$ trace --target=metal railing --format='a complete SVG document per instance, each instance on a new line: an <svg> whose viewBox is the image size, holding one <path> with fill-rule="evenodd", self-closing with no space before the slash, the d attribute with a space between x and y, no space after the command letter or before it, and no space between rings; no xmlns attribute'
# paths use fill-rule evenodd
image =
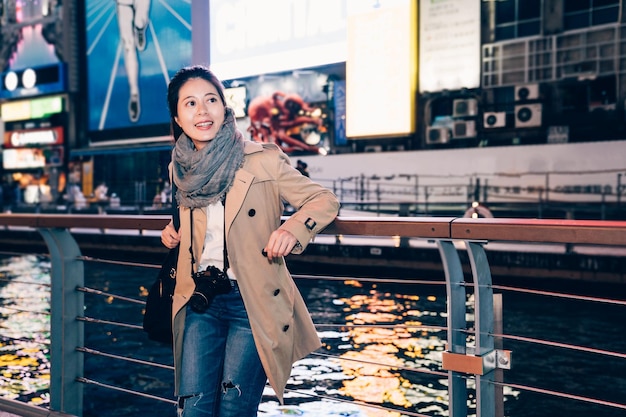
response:
<svg viewBox="0 0 626 417"><path fill-rule="evenodd" d="M591 171L518 172L514 175L507 173L474 173L469 176L453 175L419 174L400 173L382 177L376 174L369 176L363 175L334 179L320 178L319 182L334 192L342 203L343 208L383 215L418 216L460 216L476 202L489 207L495 217L554 218L565 218L611 220L625 220L623 200L626 196L626 187L622 180L624 167ZM63 204L44 203L30 204L13 204L3 208L17 214L71 214L86 215L95 214L132 215L168 215L170 210L167 203L155 203L151 200L133 199L119 206L112 205L109 201L83 201L80 207L68 201ZM135 184L136 188L145 188L145 184Z"/></svg>
<svg viewBox="0 0 626 417"><path fill-rule="evenodd" d="M511 353L501 348L504 340L513 340L561 347L626 360L626 352L616 352L503 333L497 314L503 307L494 289L505 291L533 291L504 286L494 286L484 244L491 241L598 245L612 247L626 247L626 221L547 220L437 217L397 218L340 217L322 233L337 236L417 238L435 241L443 264L447 297L447 348L442 353L441 370L412 369L448 378L448 415L455 417L468 415L468 402L473 402L472 412L479 416L489 417L502 415L502 393L505 386L602 405L617 410L626 411L626 404L503 381L503 371L511 367ZM50 411L80 416L83 412L83 388L85 384L95 384L108 389L128 391L87 378L84 374L84 355L95 354L134 362L139 360L120 357L84 347L84 322L106 322L106 320L84 317L84 293L93 293L112 298L116 295L84 287L84 258L73 236L75 228L89 228L97 230L125 230L142 233L161 230L169 220L169 216L53 215L0 214L0 227L35 228L43 237L48 247L51 259L51 354ZM626 301L588 297L578 297L591 301L626 306ZM471 278L466 276L462 259L468 259ZM20 412L25 416L36 415L26 406ZM567 294L549 293L554 297L577 297ZM418 416L425 415L406 410L403 415ZM473 313L473 327L468 325L468 313ZM142 361L138 361L152 366L171 367ZM158 400L174 403L172 399L154 398ZM473 299L472 306L468 306L468 295Z"/></svg>

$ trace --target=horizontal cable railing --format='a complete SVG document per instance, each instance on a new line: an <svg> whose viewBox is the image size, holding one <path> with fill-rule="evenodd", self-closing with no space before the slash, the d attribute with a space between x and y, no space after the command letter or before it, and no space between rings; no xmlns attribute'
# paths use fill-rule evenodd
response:
<svg viewBox="0 0 626 417"><path fill-rule="evenodd" d="M432 314L447 321L445 325L436 321L423 323L424 317L397 323L368 323L367 312L355 313L351 322L320 321L313 313L318 332L336 331L353 332L372 329L373 336L384 340L388 332L419 332L427 340L433 333L446 342L445 349L434 347L433 354L443 354L444 358L435 369L407 361L411 365L385 360L384 356L371 360L366 357L352 357L343 351L329 353L321 351L313 353L309 358L354 366L382 368L409 375L408 379L433 378L448 378L448 393L443 405L436 403L431 406L451 416L468 415L467 402L471 402L470 413L486 416L499 415L496 390L511 389L598 405L615 410L626 410L626 404L582 394L532 385L512 378L492 377L500 372L508 375L508 367L490 366L491 355L502 360L504 344L512 343L559 349L621 360L626 359L626 353L612 349L548 339L527 334L509 333L493 327L494 309L491 300L494 290L510 293L619 307L626 306L626 300L531 289L492 284L488 264L481 246L487 242L555 243L626 247L626 222L563 220L436 218L345 218L341 217L322 233L339 236L402 237L433 240L438 242L446 277L446 281L406 278L346 277L304 274L293 276L301 282L317 280L336 283L357 282L379 287L385 285L403 286L407 292L419 286L435 287L446 293L446 310ZM161 230L169 220L169 216L75 215L40 215L0 214L0 228L27 227L47 233L68 232L53 236L58 241L64 241L76 229L112 229L144 232ZM91 297L101 297L111 302L138 306L136 323L127 323L107 317L93 317L80 313L84 308L76 309L75 322L123 329L130 332L141 332L141 309L145 299L116 293L104 288L92 288L82 284L73 286L78 293ZM175 405L174 399L109 383L83 373L81 365L60 379L52 375L51 385L61 384L65 390L74 385L88 385ZM69 345L63 351L63 358L73 355L67 349L75 344L73 351L86 360L92 357L171 371L173 366L146 358L131 357L108 350L106 345L87 346L79 341L62 340ZM378 403L345 394L330 396L306 390L288 388L288 393L347 403L410 416L441 415L436 412L425 413L412 405L394 405L390 399ZM74 267L85 263L104 264L142 269L157 269L158 265L88 257L62 247L51 250L53 277L55 273L55 263L68 262ZM52 398L51 409L82 416L83 408ZM460 251L467 250L472 268L471 278L463 274L456 248ZM82 398L82 389L73 393ZM433 391L435 397L441 393Z"/></svg>

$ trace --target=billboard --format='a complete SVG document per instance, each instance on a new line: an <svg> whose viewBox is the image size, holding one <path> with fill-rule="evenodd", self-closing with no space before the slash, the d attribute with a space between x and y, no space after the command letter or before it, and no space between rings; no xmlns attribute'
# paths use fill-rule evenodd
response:
<svg viewBox="0 0 626 417"><path fill-rule="evenodd" d="M419 17L419 37L420 41L419 58L419 92L439 92L445 90L471 89L480 87L481 28L480 9L481 5L479 1L456 0L433 1L429 0L420 0Z"/></svg>
<svg viewBox="0 0 626 417"><path fill-rule="evenodd" d="M191 2L187 0L169 0L165 2L146 0L120 0L114 1L86 0L86 44L89 136L92 141L99 141L131 137L150 136L150 127L160 127L157 131L168 132L169 118L166 100L167 86L171 77L178 69L191 63L192 52L191 41Z"/></svg>
<svg viewBox="0 0 626 417"><path fill-rule="evenodd" d="M41 2L37 1L16 0L3 2L0 17L0 51L1 78L0 99L8 99L64 92L66 87L65 65L62 61L62 49L61 41L63 37L61 20L62 10L61 1L50 0Z"/></svg>
<svg viewBox="0 0 626 417"><path fill-rule="evenodd" d="M376 7L365 7L365 3L358 0L352 0L348 24L348 55L346 65L346 137L357 139L377 138L409 135L415 131L417 67L417 0L381 0Z"/></svg>
<svg viewBox="0 0 626 417"><path fill-rule="evenodd" d="M211 68L221 80L229 80L265 74L326 65L345 61L347 53L346 47L347 0L210 0L209 7L210 46L206 45L209 49Z"/></svg>

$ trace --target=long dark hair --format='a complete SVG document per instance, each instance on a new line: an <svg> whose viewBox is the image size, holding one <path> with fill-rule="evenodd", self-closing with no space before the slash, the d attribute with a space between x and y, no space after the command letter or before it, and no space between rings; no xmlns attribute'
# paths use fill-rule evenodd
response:
<svg viewBox="0 0 626 417"><path fill-rule="evenodd" d="M177 116L177 106L179 98L179 92L183 85L190 79L199 78L203 79L212 84L216 89L220 97L223 104L226 105L226 103L223 86L221 82L217 77L208 67L201 65L195 65L181 68L171 79L168 86L167 97L168 107L170 115L170 129L175 141L183 132L179 125L174 121Z"/></svg>

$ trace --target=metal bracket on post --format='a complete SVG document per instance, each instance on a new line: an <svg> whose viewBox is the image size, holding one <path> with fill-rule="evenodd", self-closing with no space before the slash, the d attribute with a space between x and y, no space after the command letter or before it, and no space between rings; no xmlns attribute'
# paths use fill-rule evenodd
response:
<svg viewBox="0 0 626 417"><path fill-rule="evenodd" d="M448 351L444 351L442 355L443 362L442 366L444 370L477 375L484 375L498 368L505 369L510 369L511 365L511 352L503 350L494 350L485 354L478 356L471 354L468 347L468 354L458 354Z"/></svg>
<svg viewBox="0 0 626 417"><path fill-rule="evenodd" d="M511 369L511 360L512 360L511 356L512 352L509 350L496 350L496 367L500 369L507 369L507 370Z"/></svg>
<svg viewBox="0 0 626 417"><path fill-rule="evenodd" d="M443 368L448 371L449 393L449 417L464 417L468 414L467 399L466 373L474 375L476 388L476 417L494 417L500 407L496 405L496 400L502 401L496 394L495 379L496 369L510 369L511 355L509 351L496 349L494 341L494 297L490 269L482 242L464 241L470 260L473 282L475 307L474 311L475 347L467 346L466 297L464 276L460 258L453 241L439 240L437 242L446 278L448 325L448 346L443 354Z"/></svg>

